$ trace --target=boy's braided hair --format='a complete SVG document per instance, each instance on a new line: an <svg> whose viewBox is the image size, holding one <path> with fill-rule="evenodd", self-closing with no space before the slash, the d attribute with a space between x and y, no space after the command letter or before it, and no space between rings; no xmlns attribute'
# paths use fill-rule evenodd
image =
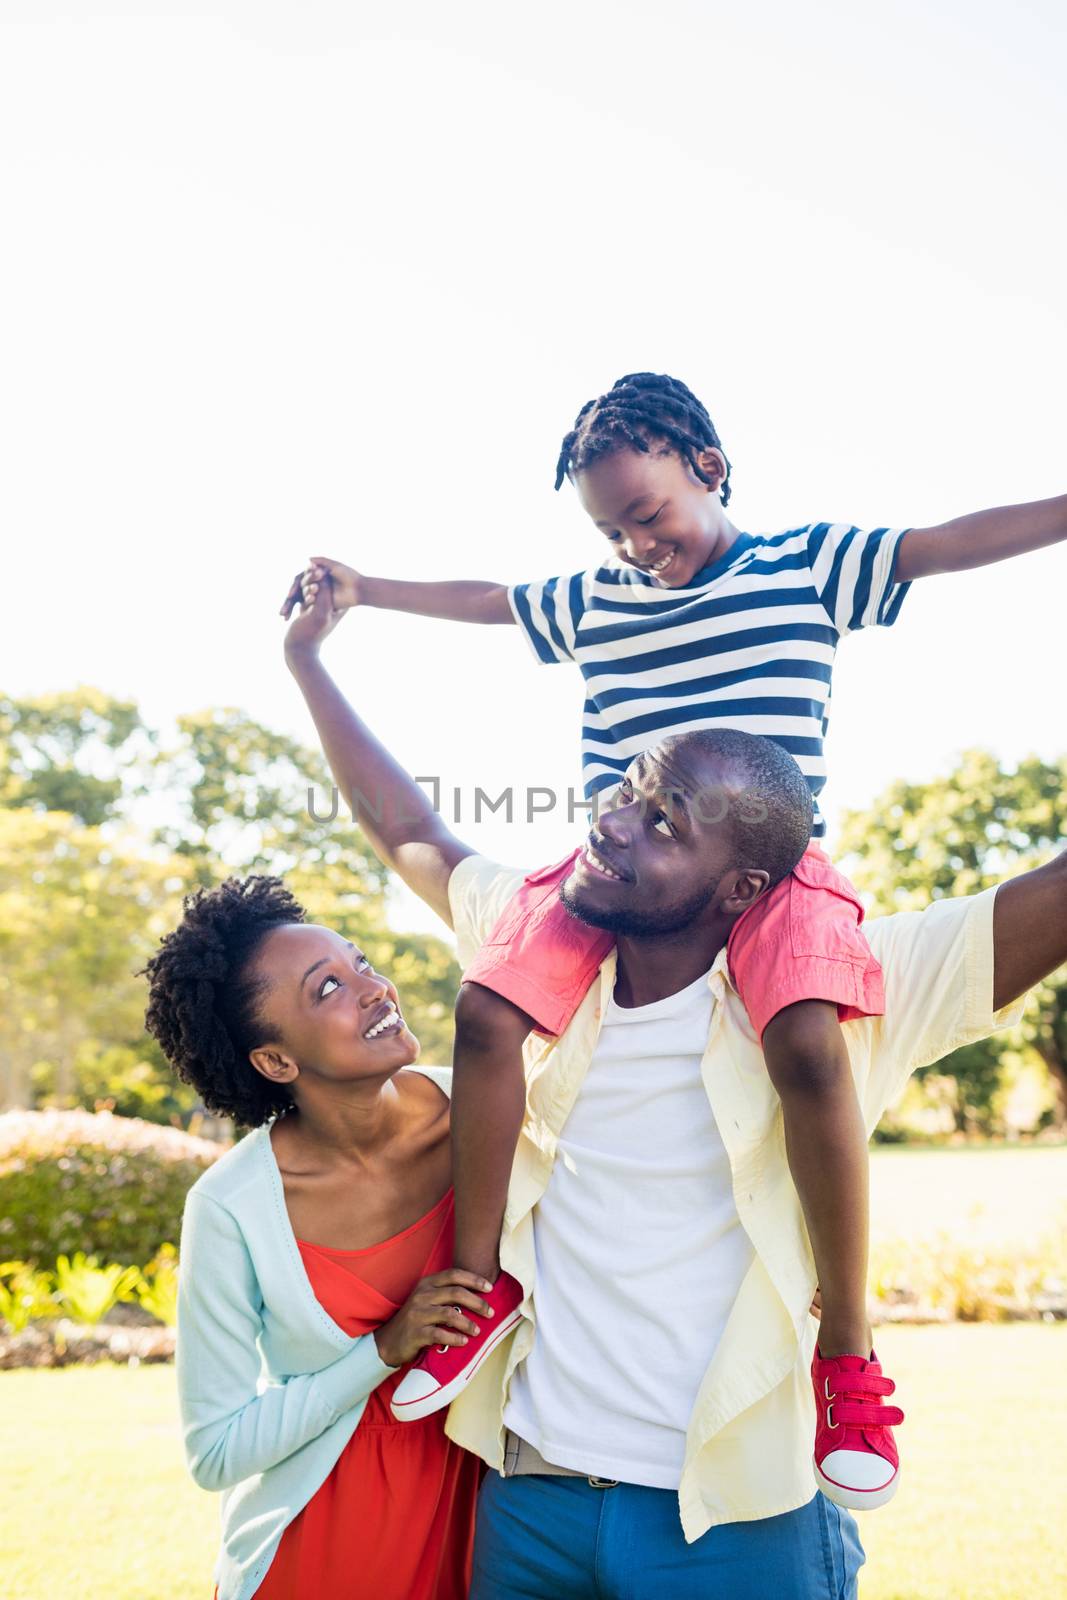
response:
<svg viewBox="0 0 1067 1600"><path fill-rule="evenodd" d="M206 1107L246 1127L256 1127L293 1105L288 1086L269 1082L249 1061L249 1052L271 1041L260 1009L266 983L252 971L252 959L265 936L277 927L305 921L304 909L276 876L252 875L242 880L231 878L212 889L200 889L186 899L183 917L177 928L166 936L144 970L150 989L145 1024L179 1077L196 1089Z"/></svg>
<svg viewBox="0 0 1067 1600"><path fill-rule="evenodd" d="M710 447L723 449L709 412L683 382L667 375L642 372L622 376L607 393L587 402L578 413L573 429L564 436L557 464L555 486L558 491L566 477L590 465L594 460L628 447L649 454L654 441L662 441L679 453L703 482L710 481L698 462L699 453ZM727 504L731 493L729 460L720 490L723 505Z"/></svg>

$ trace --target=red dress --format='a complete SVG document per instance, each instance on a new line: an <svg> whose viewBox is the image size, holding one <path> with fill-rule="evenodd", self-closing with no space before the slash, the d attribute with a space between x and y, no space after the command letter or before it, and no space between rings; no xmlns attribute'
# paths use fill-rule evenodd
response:
<svg viewBox="0 0 1067 1600"><path fill-rule="evenodd" d="M354 1433L328 1478L285 1531L268 1573L256 1593L257 1600L464 1600L469 1588L476 1498L482 1474L482 1462L445 1438L443 1411L421 1420L397 1423L389 1410L389 1398L408 1368L384 1380L371 1394ZM315 1296L328 1314L351 1336L371 1332L395 1313L421 1278L450 1265L453 1237L453 1199L451 1189L429 1213L393 1238L361 1250L336 1250L297 1241Z"/></svg>

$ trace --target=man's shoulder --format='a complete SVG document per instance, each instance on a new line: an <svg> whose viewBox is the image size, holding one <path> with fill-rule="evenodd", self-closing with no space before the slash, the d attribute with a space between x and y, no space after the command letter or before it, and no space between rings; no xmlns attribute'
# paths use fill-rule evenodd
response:
<svg viewBox="0 0 1067 1600"><path fill-rule="evenodd" d="M872 919L863 926L871 948L883 970L886 1000L884 1016L860 1025L871 1027L875 1055L893 1058L902 1075L1019 1020L1021 1002L995 1012L993 1004L994 956L994 909L997 887L976 894L935 900L924 910L906 911Z"/></svg>
<svg viewBox="0 0 1067 1600"><path fill-rule="evenodd" d="M487 857L475 854L467 856L454 868L448 883L448 895L461 963L467 965L495 924L508 902L520 887L526 875L525 869L505 866Z"/></svg>
<svg viewBox="0 0 1067 1600"><path fill-rule="evenodd" d="M997 892L997 886L975 894L935 898L925 907L873 916L864 922L863 930L872 949L883 964L901 959L914 950L929 950L932 946L949 947L966 932L969 923L991 923L993 901Z"/></svg>

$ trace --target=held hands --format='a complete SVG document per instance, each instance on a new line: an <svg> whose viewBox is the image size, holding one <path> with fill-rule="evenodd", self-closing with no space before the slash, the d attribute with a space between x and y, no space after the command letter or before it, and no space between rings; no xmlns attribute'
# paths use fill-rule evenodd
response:
<svg viewBox="0 0 1067 1600"><path fill-rule="evenodd" d="M456 1268L449 1268L421 1280L400 1310L377 1330L374 1336L380 1357L387 1366L400 1367L415 1359L424 1348L430 1345L465 1346L469 1336L481 1331L463 1312L462 1307L483 1318L492 1314L490 1308L477 1291L488 1291L492 1286L478 1275Z"/></svg>
<svg viewBox="0 0 1067 1600"><path fill-rule="evenodd" d="M279 613L285 620L289 620L297 603L313 604L320 586L325 578L332 585L334 609L342 611L366 602L365 588L367 579L352 568L332 559L319 556L310 558L308 567L294 578Z"/></svg>
<svg viewBox="0 0 1067 1600"><path fill-rule="evenodd" d="M299 612L291 620L285 636L285 656L292 667L298 660L308 660L316 657L321 644L337 624L345 612L335 607L329 577L317 584L315 597L302 600Z"/></svg>

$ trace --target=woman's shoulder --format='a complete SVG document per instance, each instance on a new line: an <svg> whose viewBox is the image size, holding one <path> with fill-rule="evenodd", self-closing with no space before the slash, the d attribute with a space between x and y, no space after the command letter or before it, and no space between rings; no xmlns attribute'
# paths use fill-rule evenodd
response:
<svg viewBox="0 0 1067 1600"><path fill-rule="evenodd" d="M202 1174L190 1190L187 1199L210 1200L228 1208L249 1188L265 1187L269 1185L269 1123L249 1132L230 1148Z"/></svg>
<svg viewBox="0 0 1067 1600"><path fill-rule="evenodd" d="M407 1075L416 1074L428 1079L440 1089L447 1098L451 1098L453 1073L451 1067L446 1067L415 1065L404 1069Z"/></svg>

